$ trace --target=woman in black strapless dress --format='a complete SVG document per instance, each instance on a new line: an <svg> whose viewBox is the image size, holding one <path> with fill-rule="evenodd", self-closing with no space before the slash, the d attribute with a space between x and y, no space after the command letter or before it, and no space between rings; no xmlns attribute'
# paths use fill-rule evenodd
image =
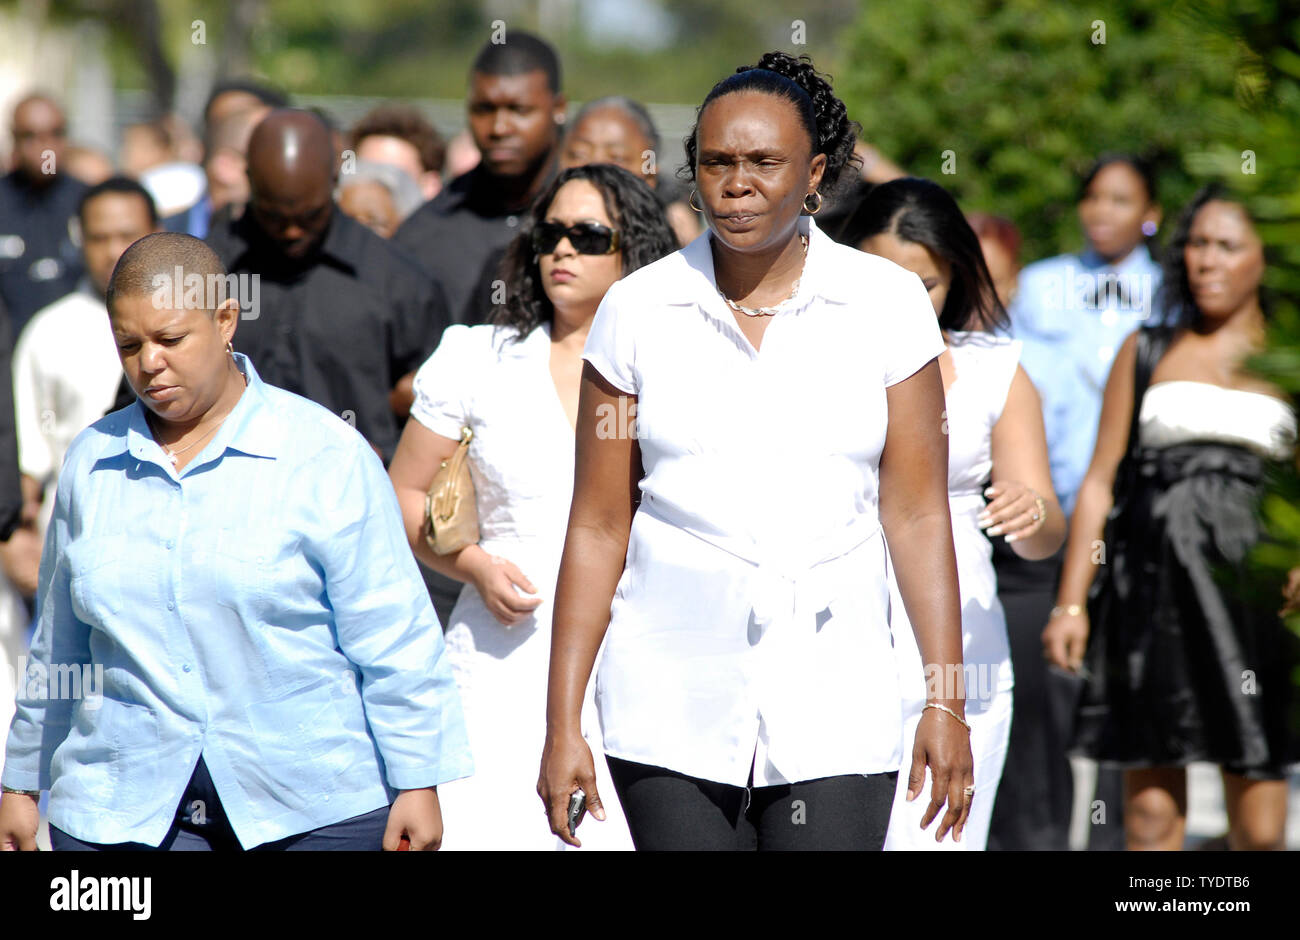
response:
<svg viewBox="0 0 1300 940"><path fill-rule="evenodd" d="M1128 848L1181 849L1185 836L1187 763L1214 762L1223 769L1231 848L1283 848L1289 764L1296 762L1291 671L1296 644L1278 616L1283 586L1255 573L1247 557L1262 535L1256 514L1270 464L1294 459L1295 413L1275 389L1243 373L1242 361L1262 344L1265 327L1258 290L1264 266L1262 244L1243 205L1207 189L1185 211L1170 252L1163 293L1180 317L1178 327L1144 328L1126 339L1107 383L1096 450L1075 509L1057 604L1064 609L1043 632L1048 659L1086 677L1075 730L1075 753L1125 768L1125 829Z"/></svg>

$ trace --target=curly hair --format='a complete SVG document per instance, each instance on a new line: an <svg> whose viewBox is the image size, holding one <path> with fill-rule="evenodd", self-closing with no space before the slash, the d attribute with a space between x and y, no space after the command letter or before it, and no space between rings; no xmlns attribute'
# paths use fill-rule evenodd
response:
<svg viewBox="0 0 1300 940"><path fill-rule="evenodd" d="M539 261L531 245L532 230L544 219L559 190L570 181L581 180L591 183L601 194L607 213L620 234L620 249L624 276L677 250L676 238L654 193L643 181L622 168L609 164L589 164L563 170L536 200L518 235L508 246L501 269L506 288L506 303L494 307L487 322L514 331L514 341L521 341L540 325L553 321L554 309L544 290Z"/></svg>
<svg viewBox="0 0 1300 940"><path fill-rule="evenodd" d="M364 138L372 136L388 136L404 140L416 149L424 171L442 171L446 147L441 135L419 110L409 105L397 104L383 104L366 113L349 131L349 146L354 150Z"/></svg>
<svg viewBox="0 0 1300 940"><path fill-rule="evenodd" d="M1162 312L1166 322L1178 326L1193 326L1200 320L1201 314L1190 286L1185 256L1185 251L1196 216L1207 203L1218 201L1237 205L1254 228L1255 222L1245 200L1222 183L1212 183L1201 188L1183 210L1167 247L1162 266L1162 281L1156 295L1155 310ZM1261 283L1259 290L1261 310L1267 318L1272 312L1272 298L1266 286ZM1269 264L1271 252L1265 246L1265 264Z"/></svg>
<svg viewBox="0 0 1300 940"><path fill-rule="evenodd" d="M717 83L697 110L695 123L685 142L687 161L678 174L683 180L694 182L696 175L698 130L700 118L711 101L726 95L745 91L757 92L785 99L793 105L809 138L812 154L825 154L827 161L822 179L825 189L832 190L845 166L860 165L860 159L854 155L854 145L861 125L848 119L846 106L834 93L828 77L817 71L807 55L797 57L781 52L768 52L755 65L739 67L734 74Z"/></svg>
<svg viewBox="0 0 1300 940"><path fill-rule="evenodd" d="M856 247L864 240L882 232L892 233L899 241L918 244L949 263L952 273L951 285L938 320L942 330L995 332L1009 330L1009 319L997 296L978 238L949 192L939 184L927 179L909 177L892 180L874 187L860 203L845 226L844 241Z"/></svg>

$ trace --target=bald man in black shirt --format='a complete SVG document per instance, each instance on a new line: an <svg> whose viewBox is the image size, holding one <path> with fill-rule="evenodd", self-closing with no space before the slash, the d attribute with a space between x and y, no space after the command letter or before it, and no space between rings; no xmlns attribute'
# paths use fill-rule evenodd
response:
<svg viewBox="0 0 1300 940"><path fill-rule="evenodd" d="M305 111L283 109L272 112L256 127L249 143L248 160L251 197L247 211L238 219L217 224L207 239L232 274L239 275L243 312L234 343L251 358L265 381L312 399L356 426L387 463L396 447L400 424L411 404L413 373L435 348L446 324L446 305L441 290L409 257L339 211L332 202L337 163L329 131L319 118Z"/></svg>

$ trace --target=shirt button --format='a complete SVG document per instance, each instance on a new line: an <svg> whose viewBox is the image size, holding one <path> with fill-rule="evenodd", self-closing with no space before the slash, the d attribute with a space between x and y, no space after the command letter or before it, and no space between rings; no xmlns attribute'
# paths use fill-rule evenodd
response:
<svg viewBox="0 0 1300 940"><path fill-rule="evenodd" d="M167 607L168 611L174 610L175 606L173 602L168 602Z"/></svg>
<svg viewBox="0 0 1300 940"><path fill-rule="evenodd" d="M506 224L512 228L518 226L518 219L516 215L511 215L506 218Z"/></svg>
<svg viewBox="0 0 1300 940"><path fill-rule="evenodd" d="M192 668L190 664L187 663L182 666L183 671L187 673L191 672Z"/></svg>
<svg viewBox="0 0 1300 940"><path fill-rule="evenodd" d="M173 549L174 545L174 541L170 539L166 541L165 546L167 550Z"/></svg>

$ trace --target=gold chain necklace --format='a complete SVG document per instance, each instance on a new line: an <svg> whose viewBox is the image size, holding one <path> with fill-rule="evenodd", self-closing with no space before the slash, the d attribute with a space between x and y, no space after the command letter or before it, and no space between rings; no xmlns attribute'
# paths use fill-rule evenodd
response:
<svg viewBox="0 0 1300 940"><path fill-rule="evenodd" d="M146 412L146 420L154 434L156 440L170 461L174 468L178 467L178 457L190 450L206 439L222 426L230 413L225 416L199 438L182 448L174 450L163 444L153 427ZM247 376L241 374L246 387L248 383Z"/></svg>
<svg viewBox="0 0 1300 940"><path fill-rule="evenodd" d="M749 317L772 316L779 312L781 308L797 295L801 281L803 272L801 267L800 277L796 278L788 295L775 305L755 308L746 307L727 297L720 287L718 292L728 306L735 311ZM803 258L805 263L808 249L808 238L804 235L800 235L803 252Z"/></svg>

